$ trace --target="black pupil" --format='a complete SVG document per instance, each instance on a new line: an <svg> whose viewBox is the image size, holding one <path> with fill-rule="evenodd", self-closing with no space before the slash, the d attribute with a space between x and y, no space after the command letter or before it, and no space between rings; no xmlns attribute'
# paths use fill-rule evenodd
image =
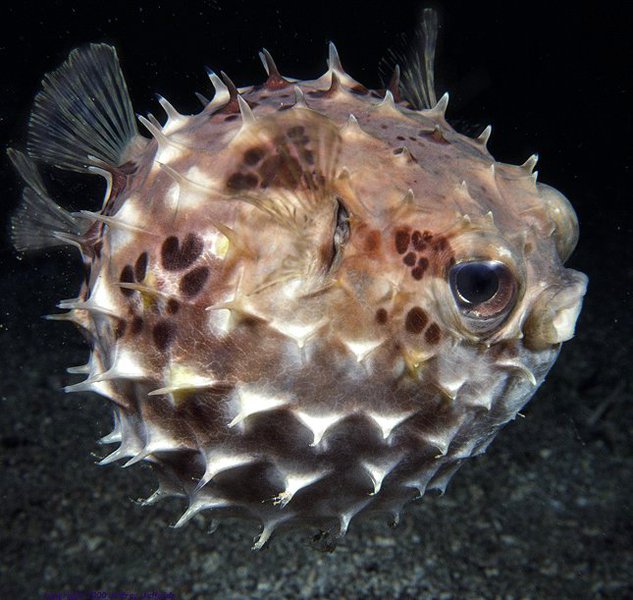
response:
<svg viewBox="0 0 633 600"><path fill-rule="evenodd" d="M483 263L468 263L461 266L455 276L455 286L457 291L462 299L469 304L478 305L491 299L497 293L499 286L499 279L494 267L494 265Z"/></svg>

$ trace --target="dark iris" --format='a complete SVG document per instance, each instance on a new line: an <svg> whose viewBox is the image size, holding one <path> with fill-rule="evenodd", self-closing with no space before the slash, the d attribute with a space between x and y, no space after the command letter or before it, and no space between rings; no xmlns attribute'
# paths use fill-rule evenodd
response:
<svg viewBox="0 0 633 600"><path fill-rule="evenodd" d="M468 262L454 266L452 274L452 281L454 289L462 303L469 305L478 305L486 302L495 296L499 288L500 283L498 271L502 267L498 263L490 262Z"/></svg>

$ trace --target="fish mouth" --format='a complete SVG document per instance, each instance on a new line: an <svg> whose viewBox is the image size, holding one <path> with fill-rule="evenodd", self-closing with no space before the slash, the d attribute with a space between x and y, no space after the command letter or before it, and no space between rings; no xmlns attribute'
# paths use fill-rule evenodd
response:
<svg viewBox="0 0 633 600"><path fill-rule="evenodd" d="M583 273L570 269L565 269L560 281L548 288L539 295L533 304L531 312L524 326L525 342L526 347L535 350L541 350L549 346L560 344L572 338L575 332L575 326L581 310L588 283L588 277Z"/></svg>

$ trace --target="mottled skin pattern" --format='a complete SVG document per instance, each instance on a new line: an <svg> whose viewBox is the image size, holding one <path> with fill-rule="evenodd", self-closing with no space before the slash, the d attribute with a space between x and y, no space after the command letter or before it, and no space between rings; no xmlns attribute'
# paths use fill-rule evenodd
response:
<svg viewBox="0 0 633 600"><path fill-rule="evenodd" d="M443 100L432 110L415 111L391 93L369 91L348 76L332 53L328 72L315 81L289 82L273 71L266 84L235 90L217 83L216 97L200 114L184 117L167 105L169 119L163 127L147 122L154 138L136 138L117 173L102 212L85 235L86 282L78 299L62 304L87 333L93 345L87 380L73 387L106 395L114 404L115 430L103 440L120 446L102 462L149 460L160 477L160 488L148 502L173 494L187 498L190 504L179 525L204 508L214 517L235 515L259 520L264 529L255 546L260 547L277 526L309 524L341 536L355 515L382 512L397 518L404 505L432 488L441 491L465 458L482 453L504 423L513 418L541 384L558 353L561 342L571 337L585 283L585 277L562 266L576 242L576 218L565 198L537 182L530 163L520 167L495 162L484 142L460 135L445 122ZM471 260L499 261L508 273L496 298L501 314L490 319L464 315L450 286L451 268Z"/></svg>

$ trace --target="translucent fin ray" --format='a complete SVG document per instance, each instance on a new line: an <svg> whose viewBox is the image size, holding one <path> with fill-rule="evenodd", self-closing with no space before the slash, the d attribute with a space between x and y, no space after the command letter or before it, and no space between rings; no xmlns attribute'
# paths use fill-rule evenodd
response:
<svg viewBox="0 0 633 600"><path fill-rule="evenodd" d="M13 243L17 250L21 251L69 244L80 245L84 227L67 211L54 202L49 196L35 165L31 159L21 152L9 148L8 156L27 185L23 193L22 201L12 219L11 224L11 234Z"/></svg>
<svg viewBox="0 0 633 600"><path fill-rule="evenodd" d="M121 164L130 143L138 134L130 98L119 64L115 49L105 44L92 44L86 47L73 50L66 61L55 71L46 75L42 83L42 89L36 97L30 119L27 146L29 154L35 158L68 170L86 172L90 166L102 167L106 165L112 168Z"/></svg>
<svg viewBox="0 0 633 600"><path fill-rule="evenodd" d="M435 10L426 8L422 13L421 23L416 30L413 41L408 51L390 51L388 57L380 63L381 72L389 77L398 63L402 65L399 84L403 98L418 110L433 108L437 103L437 97L435 89L434 68L438 26L438 16Z"/></svg>

